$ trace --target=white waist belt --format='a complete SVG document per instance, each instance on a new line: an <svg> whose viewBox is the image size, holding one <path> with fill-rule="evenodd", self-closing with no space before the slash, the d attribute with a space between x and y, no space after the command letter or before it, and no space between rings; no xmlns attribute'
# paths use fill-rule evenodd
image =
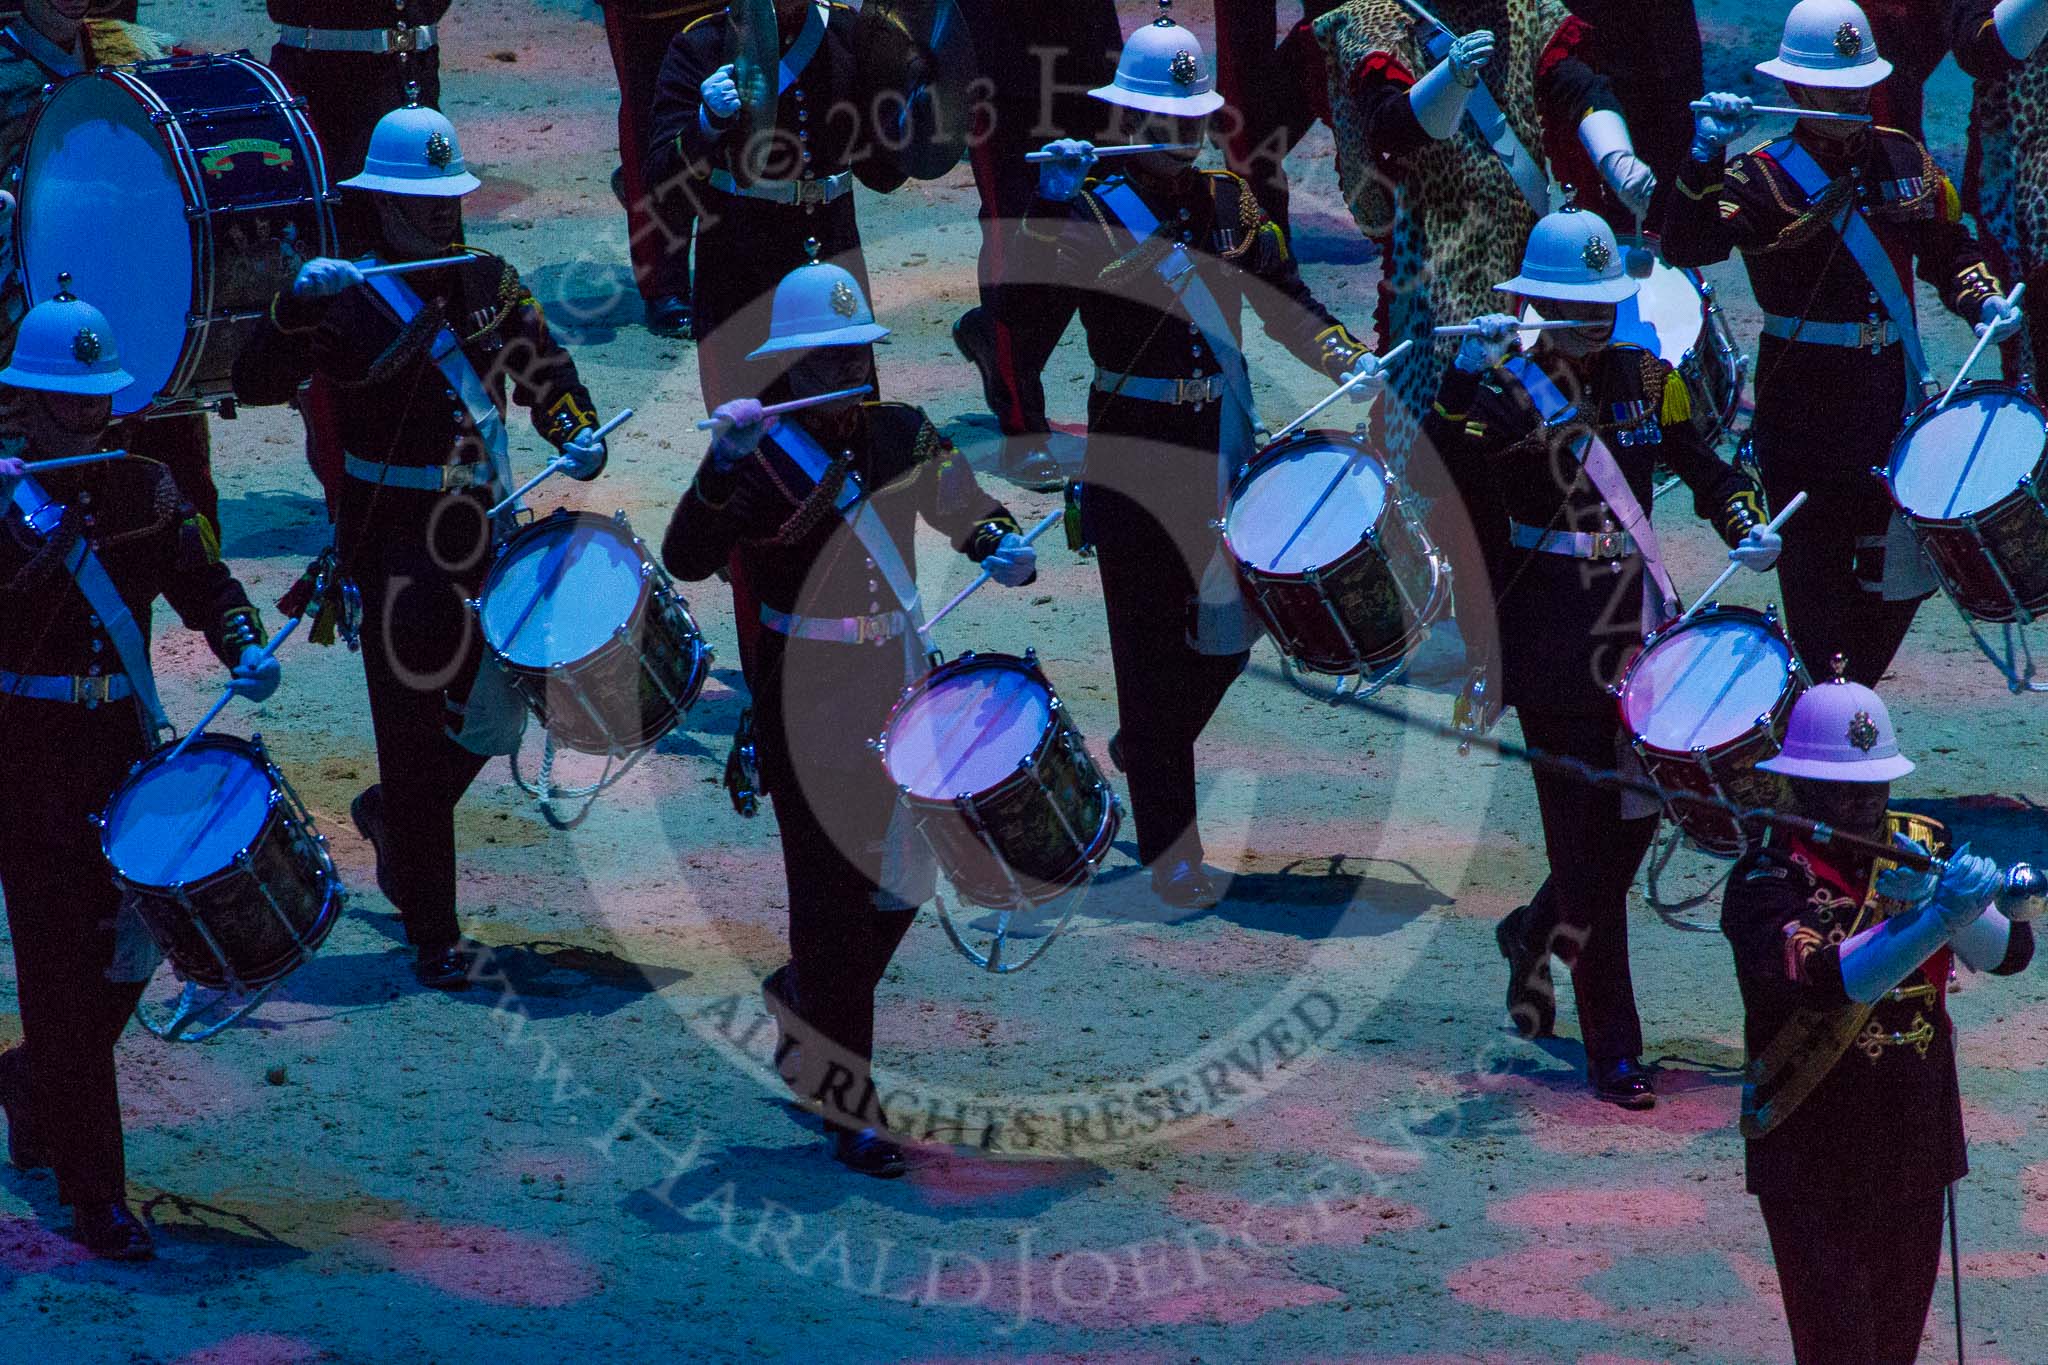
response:
<svg viewBox="0 0 2048 1365"><path fill-rule="evenodd" d="M712 187L730 195L796 206L830 204L852 191L853 179L851 172L842 172L821 178L804 180L761 180L742 186L725 169L715 169L708 175L708 182Z"/></svg>
<svg viewBox="0 0 2048 1365"><path fill-rule="evenodd" d="M909 626L908 617L900 610L866 616L831 618L792 615L764 605L760 609L761 622L768 628L786 636L808 640L847 644L882 643L903 635Z"/></svg>
<svg viewBox="0 0 2048 1365"><path fill-rule="evenodd" d="M1621 560L1637 553L1636 543L1629 533L1620 530L1596 533L1548 530L1510 521L1510 541L1516 547L1561 556L1598 561Z"/></svg>
<svg viewBox="0 0 2048 1365"><path fill-rule="evenodd" d="M429 466L416 466L381 463L346 454L343 467L348 475L364 482L409 490L438 492L488 486L492 479L490 462Z"/></svg>
<svg viewBox="0 0 2048 1365"><path fill-rule="evenodd" d="M280 25L278 41L281 45L312 51L373 53L407 53L435 48L438 44L437 25L427 24L379 29L330 29L291 25Z"/></svg>
<svg viewBox="0 0 2048 1365"><path fill-rule="evenodd" d="M1092 387L1098 390L1144 401L1173 405L1200 405L1221 400L1226 391L1226 382L1221 373L1197 378L1163 378L1128 375L1097 367Z"/></svg>
<svg viewBox="0 0 2048 1365"><path fill-rule="evenodd" d="M1784 340L1854 349L1868 349L1874 353L1900 341L1900 335L1895 324L1889 319L1879 323L1861 322L1818 322L1766 313L1763 334Z"/></svg>
<svg viewBox="0 0 2048 1365"><path fill-rule="evenodd" d="M0 696L12 696L47 701L81 704L90 709L104 703L124 700L134 695L131 681L125 674L84 676L25 675L0 670Z"/></svg>

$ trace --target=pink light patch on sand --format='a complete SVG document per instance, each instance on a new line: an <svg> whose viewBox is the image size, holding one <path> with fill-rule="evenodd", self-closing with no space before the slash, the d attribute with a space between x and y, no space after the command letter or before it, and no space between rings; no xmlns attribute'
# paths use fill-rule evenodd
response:
<svg viewBox="0 0 2048 1365"><path fill-rule="evenodd" d="M273 1333L241 1333L178 1358L174 1365L292 1365L321 1358L327 1354L322 1349L302 1340Z"/></svg>
<svg viewBox="0 0 2048 1365"><path fill-rule="evenodd" d="M979 1048L992 1045L1035 1041L1044 1036L1042 1027L1027 1017L1014 1014L1006 1016L991 1011L926 999L895 999L879 1004L876 1026L877 1035L906 1050Z"/></svg>
<svg viewBox="0 0 2048 1365"><path fill-rule="evenodd" d="M1233 1241L1259 1247L1316 1245L1357 1246L1374 1236L1413 1230L1423 1223L1425 1214L1415 1206L1365 1195L1349 1195L1317 1203L1280 1204L1251 1200L1181 1185L1168 1197L1167 1206L1176 1215L1209 1225Z"/></svg>
<svg viewBox="0 0 2048 1365"><path fill-rule="evenodd" d="M2022 1071L2048 1070L2048 1002L2024 1008L2009 1016L1971 1030L1963 1044L1962 1060L1969 1066Z"/></svg>
<svg viewBox="0 0 2048 1365"><path fill-rule="evenodd" d="M1489 1204L1488 1219L1505 1225L1535 1229L1587 1227L1614 1228L1688 1235L1690 1227L1706 1222L1709 1207L1704 1199L1691 1193L1658 1188L1619 1189L1585 1188L1541 1191Z"/></svg>
<svg viewBox="0 0 2048 1365"><path fill-rule="evenodd" d="M585 1261L548 1241L489 1226L448 1224L421 1221L385 1220L361 1228L359 1235L377 1246L400 1272L453 1296L498 1306L547 1308L560 1307L594 1295L601 1287L600 1275Z"/></svg>
<svg viewBox="0 0 2048 1365"><path fill-rule="evenodd" d="M1962 1106L1965 1132L1969 1143L2007 1144L2017 1142L2027 1135L2028 1129L2024 1121L2013 1115L1964 1099Z"/></svg>
<svg viewBox="0 0 2048 1365"><path fill-rule="evenodd" d="M1143 963L1171 972L1208 976L1231 976L1251 972L1296 972L1306 965L1315 950L1315 943L1298 937L1236 931L1199 938L1165 936L1142 933L1130 935L1119 943L1120 952Z"/></svg>
<svg viewBox="0 0 2048 1365"><path fill-rule="evenodd" d="M1654 1110L1630 1112L1597 1100L1575 1073L1462 1074L1454 1078L1462 1086L1518 1100L1539 1121L1526 1127L1527 1137L1546 1151L1576 1156L1600 1149L1642 1155L1672 1154L1685 1148L1700 1135L1734 1127L1739 1114L1739 1090L1696 1072L1665 1070L1658 1075L1658 1102Z"/></svg>
<svg viewBox="0 0 2048 1365"><path fill-rule="evenodd" d="M79 1264L92 1259L89 1252L61 1232L46 1226L35 1218L21 1217L0 1218L0 1270L19 1275L41 1274L62 1267Z"/></svg>
<svg viewBox="0 0 2048 1365"><path fill-rule="evenodd" d="M958 1207L998 1202L1040 1190L1066 1186L1089 1178L1093 1167L1086 1162L1051 1160L1003 1160L964 1155L944 1147L930 1148L919 1145L919 1158L911 1166L906 1180L931 1206Z"/></svg>
<svg viewBox="0 0 2048 1365"><path fill-rule="evenodd" d="M1470 1263L1447 1276L1446 1284L1453 1296L1472 1307L1516 1317L1577 1321L1597 1320L1608 1316L1609 1306L1582 1286L1585 1279L1612 1269L1614 1259L1603 1251L1544 1246L1528 1248L1507 1255Z"/></svg>
<svg viewBox="0 0 2048 1365"><path fill-rule="evenodd" d="M1312 1306L1340 1299L1337 1289L1307 1282L1238 1250L1197 1241L1176 1243L1157 1238L1104 1251L1088 1250L1032 1258L1020 1266L1017 1256L997 1257L993 1264L960 1265L902 1284L891 1296L932 1306L979 1307L997 1317L1100 1330L1190 1324L1244 1325L1277 1310Z"/></svg>
<svg viewBox="0 0 2048 1365"><path fill-rule="evenodd" d="M2048 1251L2009 1250L1971 1253L1966 1251L1963 1258L1964 1276L1973 1279L2002 1280L2033 1278L2048 1275ZM1942 1259L1942 1274L1947 1275L1949 1262L1945 1252Z"/></svg>

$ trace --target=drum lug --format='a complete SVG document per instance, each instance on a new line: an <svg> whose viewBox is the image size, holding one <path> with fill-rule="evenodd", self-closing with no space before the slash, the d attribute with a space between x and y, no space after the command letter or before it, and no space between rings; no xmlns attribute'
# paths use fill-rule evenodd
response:
<svg viewBox="0 0 2048 1365"><path fill-rule="evenodd" d="M1221 518L1216 518L1210 520L1207 524L1209 529L1215 533L1220 534L1224 533L1227 528L1225 520Z"/></svg>
<svg viewBox="0 0 2048 1365"><path fill-rule="evenodd" d="M612 518L623 527L629 527L629 523L626 511L623 509L617 509Z"/></svg>
<svg viewBox="0 0 2048 1365"><path fill-rule="evenodd" d="M1026 664L1030 666L1036 667L1038 662L1038 657L1036 654L1035 647L1027 647L1023 657Z"/></svg>
<svg viewBox="0 0 2048 1365"><path fill-rule="evenodd" d="M1769 713L1759 714L1755 722L1756 727L1761 728L1769 728L1772 723L1772 718Z"/></svg>
<svg viewBox="0 0 2048 1365"><path fill-rule="evenodd" d="M474 597L465 599L467 608L473 613L480 615L481 609L480 598Z"/></svg>
<svg viewBox="0 0 2048 1365"><path fill-rule="evenodd" d="M1625 687L1620 683L1609 683L1605 689L1617 702L1625 697Z"/></svg>

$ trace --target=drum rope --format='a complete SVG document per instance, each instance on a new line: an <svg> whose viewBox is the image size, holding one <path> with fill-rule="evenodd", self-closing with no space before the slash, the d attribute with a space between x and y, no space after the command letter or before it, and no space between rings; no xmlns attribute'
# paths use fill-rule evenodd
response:
<svg viewBox="0 0 2048 1365"><path fill-rule="evenodd" d="M1707 903L1716 896L1732 874L1733 860L1712 883L1702 891L1675 901L1665 899L1661 887L1662 876L1686 841L1685 830L1675 825L1667 836L1651 851L1645 877L1645 901L1669 927L1687 932L1717 932L1717 927L1687 918L1681 913Z"/></svg>

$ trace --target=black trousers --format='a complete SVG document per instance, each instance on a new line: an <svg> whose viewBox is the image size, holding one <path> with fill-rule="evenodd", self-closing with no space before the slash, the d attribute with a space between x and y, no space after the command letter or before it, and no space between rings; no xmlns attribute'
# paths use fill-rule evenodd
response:
<svg viewBox="0 0 2048 1365"><path fill-rule="evenodd" d="M1917 1357L1940 1267L1944 1200L1941 1191L1909 1199L1871 1195L1818 1193L1795 1199L1765 1196L1759 1200L1777 1268L1797 1365L1911 1365Z"/></svg>
<svg viewBox="0 0 2048 1365"><path fill-rule="evenodd" d="M779 831L787 883L790 966L782 991L809 1032L804 1037L799 1088L826 1103L828 1123L855 1129L886 1124L868 1078L874 1047L875 990L916 912L875 909L876 869L862 836L879 842L896 803L886 790L835 815L828 833L798 782L778 784L771 797ZM854 811L871 817L869 829L855 829L847 816Z"/></svg>
<svg viewBox="0 0 2048 1365"><path fill-rule="evenodd" d="M407 84L417 82L421 105L438 109L441 89L439 48L391 54L312 51L276 43L269 62L292 92L307 99L307 114L319 137L330 182L336 184L361 172L372 132L383 115L407 104ZM336 218L340 254L352 257L367 252L378 239L376 223L359 196L345 190Z"/></svg>
<svg viewBox="0 0 2048 1365"><path fill-rule="evenodd" d="M123 1197L127 1174L113 1049L145 985L109 981L121 896L112 883L90 816L100 813L132 764L146 754L134 702L90 710L70 704L14 699L6 703L0 748L0 784L15 795L0 826L0 880L16 968L23 1042L0 1058L0 1065L28 1080L27 1120L39 1146L53 1154L61 1201L75 1204Z"/></svg>
<svg viewBox="0 0 2048 1365"><path fill-rule="evenodd" d="M344 480L338 536L347 569L363 595L362 651L384 802L386 891L402 916L409 943L431 947L453 943L460 935L457 913L454 808L487 761L449 738L450 706L466 699L482 655L480 630L465 601L478 594L489 566L490 536L482 514L489 498L481 492L431 493L375 487L349 477Z"/></svg>
<svg viewBox="0 0 2048 1365"><path fill-rule="evenodd" d="M620 91L618 126L623 195L626 201L631 259L636 285L644 300L672 295L687 299L691 296L690 245L696 225L696 197L687 186L649 185L645 172L648 133L661 65L674 36L714 5L662 15L637 14L632 4L603 6L607 35Z"/></svg>
<svg viewBox="0 0 2048 1365"><path fill-rule="evenodd" d="M1757 440L1766 495L1773 509L1783 507L1799 490L1809 491L1809 502L1797 516L1798 535L1786 535L1777 573L1788 634L1815 682L1831 677L1831 659L1838 653L1844 657L1849 680L1875 687L1899 650L1923 599L1887 602L1879 589L1885 573L1885 538L1893 507L1875 477L1857 483L1807 480L1795 457L1781 451L1761 432Z"/></svg>
<svg viewBox="0 0 2048 1365"><path fill-rule="evenodd" d="M1538 769L1535 774L1539 811L1550 872L1522 920L1524 942L1544 944L1571 969L1575 1002L1589 1064L1639 1055L1643 1046L1628 953L1627 903L1632 882L1656 833L1657 817L1623 820L1620 793L1593 788L1560 774ZM1517 710L1527 744L1551 755L1574 758L1602 771L1613 768L1616 759L1617 719L1611 715L1542 712L1524 707Z"/></svg>
<svg viewBox="0 0 2048 1365"><path fill-rule="evenodd" d="M1136 460L1150 462L1148 478L1125 457L1102 458L1100 440L1092 441L1083 497L1089 533L1097 548L1117 691L1121 750L1125 764L1140 862L1163 867L1180 858L1198 862L1204 853L1197 823L1195 744L1232 683L1244 669L1249 655L1205 656L1189 646L1190 602L1215 540L1206 523L1215 516L1215 457L1211 452L1161 449L1131 453Z"/></svg>

